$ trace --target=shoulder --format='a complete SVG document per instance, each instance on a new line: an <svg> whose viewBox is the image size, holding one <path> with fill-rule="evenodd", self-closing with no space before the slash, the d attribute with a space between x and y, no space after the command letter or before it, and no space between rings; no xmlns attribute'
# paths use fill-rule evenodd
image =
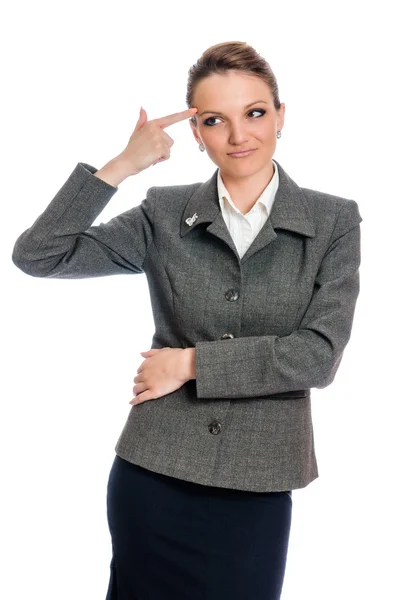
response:
<svg viewBox="0 0 406 600"><path fill-rule="evenodd" d="M343 210L355 211L355 209L359 209L358 204L354 199L343 197L313 189L302 187L300 187L301 192L303 193L308 203L314 210L322 212L326 211L330 212L332 211L337 214Z"/></svg>
<svg viewBox="0 0 406 600"><path fill-rule="evenodd" d="M198 189L202 184L202 182L196 182L198 183L185 184L181 184L162 186L152 186L147 190L147 194L159 198L164 197L167 202L173 201L178 202L184 199L188 200L197 188Z"/></svg>
<svg viewBox="0 0 406 600"><path fill-rule="evenodd" d="M177 221L183 213L187 203L193 194L202 184L199 181L198 183L155 186L148 188L145 203L151 205L156 219L164 220L167 226L174 220Z"/></svg>
<svg viewBox="0 0 406 600"><path fill-rule="evenodd" d="M360 213L358 202L353 199L344 197L321 191L303 187L299 187L310 210L313 215L313 219L321 224L326 219L333 222L335 228L347 230L360 224L363 219Z"/></svg>

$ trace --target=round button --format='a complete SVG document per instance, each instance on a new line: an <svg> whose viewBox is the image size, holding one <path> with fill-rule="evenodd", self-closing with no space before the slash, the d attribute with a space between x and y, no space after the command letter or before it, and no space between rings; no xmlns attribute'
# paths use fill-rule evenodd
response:
<svg viewBox="0 0 406 600"><path fill-rule="evenodd" d="M234 335L231 333L226 333L222 335L220 339L224 340L225 339L230 339L234 338Z"/></svg>
<svg viewBox="0 0 406 600"><path fill-rule="evenodd" d="M234 301L238 299L239 298L239 294L238 290L233 289L229 289L225 294L226 299L229 301Z"/></svg>
<svg viewBox="0 0 406 600"><path fill-rule="evenodd" d="M213 420L208 426L210 433L216 435L220 433L222 427L221 423L216 420Z"/></svg>

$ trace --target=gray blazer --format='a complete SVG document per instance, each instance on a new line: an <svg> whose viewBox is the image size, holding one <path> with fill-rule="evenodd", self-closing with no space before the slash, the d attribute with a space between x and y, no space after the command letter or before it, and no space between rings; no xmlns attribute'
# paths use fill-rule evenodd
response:
<svg viewBox="0 0 406 600"><path fill-rule="evenodd" d="M206 183L150 187L141 204L96 227L91 225L118 189L92 175L98 169L80 161L42 214L16 241L12 256L15 265L31 276L53 278L83 278L122 274L146 274L155 326L151 347L196 347L196 378L170 394L132 407L114 450L120 457L158 473L206 485L261 492L301 489L318 477L312 426L310 388L323 388L332 383L350 337L356 301L359 293L360 237L361 216L356 201L297 186L277 161L280 182L270 216L241 260L220 211L217 192L217 169Z"/></svg>

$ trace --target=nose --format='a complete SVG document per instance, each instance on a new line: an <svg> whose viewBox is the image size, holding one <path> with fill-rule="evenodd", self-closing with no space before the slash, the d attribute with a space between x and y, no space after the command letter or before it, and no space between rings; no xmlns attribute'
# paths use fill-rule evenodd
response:
<svg viewBox="0 0 406 600"><path fill-rule="evenodd" d="M246 144L247 140L247 135L244 129L244 125L240 123L235 122L230 124L230 132L229 141L231 145L240 146Z"/></svg>

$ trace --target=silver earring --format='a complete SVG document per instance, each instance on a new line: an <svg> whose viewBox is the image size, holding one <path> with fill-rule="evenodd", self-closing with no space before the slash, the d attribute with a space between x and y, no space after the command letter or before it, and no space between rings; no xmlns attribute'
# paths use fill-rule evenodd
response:
<svg viewBox="0 0 406 600"><path fill-rule="evenodd" d="M205 148L203 144L199 144L199 148L201 152L204 152L205 150Z"/></svg>
<svg viewBox="0 0 406 600"><path fill-rule="evenodd" d="M279 130L278 129L276 137L279 139L280 137L281 139L281 131Z"/></svg>

